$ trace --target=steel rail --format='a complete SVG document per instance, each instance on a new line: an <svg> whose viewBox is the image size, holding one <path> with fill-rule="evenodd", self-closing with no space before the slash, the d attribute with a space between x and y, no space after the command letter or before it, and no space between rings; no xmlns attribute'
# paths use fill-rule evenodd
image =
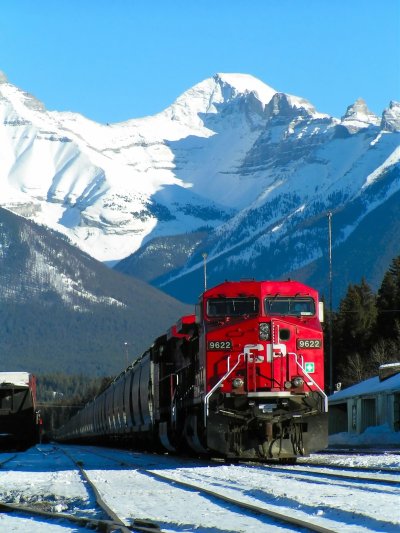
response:
<svg viewBox="0 0 400 533"><path fill-rule="evenodd" d="M361 465L357 466L334 464L327 462L310 460L310 458L302 457L297 459L297 461L290 465L290 468L305 467L316 467L327 468L332 470L355 471L388 474L396 474L400 473L400 467L368 466ZM269 460L254 460L256 459L242 460L240 458L237 460L232 460L236 464L246 466L256 466L260 468L267 467L283 468L288 465L279 462L275 459ZM214 458L213 461L222 461L218 458Z"/></svg>
<svg viewBox="0 0 400 533"><path fill-rule="evenodd" d="M109 520L105 520L63 513L41 510L29 506L0 502L0 511L7 513L15 512L28 515L29 516L36 516L59 521L62 520L68 521L80 526L93 530L94 529L103 532L115 532L118 526L119 525ZM130 529L130 532L136 530Z"/></svg>
<svg viewBox="0 0 400 533"><path fill-rule="evenodd" d="M358 466L343 465L320 462L312 462L302 461L293 466L298 466L321 467L325 468L351 471L370 472L374 472L388 474L396 474L400 473L400 468L396 467L392 468L382 467L373 467L360 465Z"/></svg>
<svg viewBox="0 0 400 533"><path fill-rule="evenodd" d="M338 447L337 448L333 447L329 448L329 447L319 451L318 454L325 455L361 455L359 456L368 455L381 455L385 453L392 455L400 455L400 450L398 445L394 448L379 448L357 447L354 448Z"/></svg>
<svg viewBox="0 0 400 533"><path fill-rule="evenodd" d="M116 525L121 533L130 533L131 531L144 532L152 532L159 531L160 527L156 524L150 521L141 519L133 519L133 525L127 526L120 518L105 502L94 484L84 470L81 461L76 460L69 452L62 448L55 447L63 453L75 464L84 480L88 483L95 497L96 503L111 520L105 522L110 522L114 527L112 531L116 531L115 529Z"/></svg>
<svg viewBox="0 0 400 533"><path fill-rule="evenodd" d="M153 470L143 469L142 472L155 478L159 478L167 482L171 482L185 486L190 489L205 493L211 496L225 501L238 507L241 507L256 513L268 516L282 522L306 528L309 530L324 533L337 533L337 529L330 529L318 524L308 522L298 518L262 507L260 507L233 499L216 492L188 482L177 480L175 478L154 472ZM310 471L306 469L298 470L296 465L286 468L281 465L268 465L256 463L258 468L270 468L277 471L281 470L283 474L289 472L293 474L306 472L311 475L323 475L327 477L350 479L354 482L358 481L387 484L399 484L399 481L381 478L371 478L367 476L361 476L357 477L345 474L341 476L339 474ZM98 452L91 449L85 449L90 453L115 462L122 466L138 468L138 465L123 459L111 457L105 453ZM246 467L254 465L243 462L240 466ZM394 474L399 473L390 469L389 473ZM334 469L342 467L334 465ZM123 453L127 450L121 450ZM326 465L327 468L332 465ZM383 469L377 469L379 472Z"/></svg>
<svg viewBox="0 0 400 533"><path fill-rule="evenodd" d="M302 474L322 476L328 478L339 478L354 481L365 481L373 483L387 484L400 485L400 478L396 479L372 477L365 475L352 475L349 473L340 473L342 472L335 473L329 472L325 472L321 470L304 468L299 468L296 466L287 467L287 468L280 466L272 466L268 465L267 469L270 469L279 472L285 473L290 472L291 475Z"/></svg>
<svg viewBox="0 0 400 533"><path fill-rule="evenodd" d="M175 478L147 470L143 470L146 474L162 480L175 483L187 488L198 491L235 506L241 508L252 511L253 513L263 515L274 519L280 522L305 528L318 533L337 533L337 529L332 529L286 514L280 513L264 507L261 507L226 496L214 491L195 484L175 479Z"/></svg>
<svg viewBox="0 0 400 533"><path fill-rule="evenodd" d="M0 468L4 467L2 466L4 465L15 458L16 457L19 455L16 453L15 454L8 458L2 461L0 461Z"/></svg>
<svg viewBox="0 0 400 533"><path fill-rule="evenodd" d="M178 480L172 477L154 472L153 470L144 469L140 471L154 478L174 483L190 489L195 490L240 508L251 511L256 514L263 515L274 519L280 522L304 528L317 533L337 533L337 529L330 529L315 523L306 521L302 519L289 515L281 513L265 507L261 507L226 496L214 491L189 482ZM135 464L127 461L110 457L92 450L88 450L91 454L106 458L123 466L133 467L138 467Z"/></svg>

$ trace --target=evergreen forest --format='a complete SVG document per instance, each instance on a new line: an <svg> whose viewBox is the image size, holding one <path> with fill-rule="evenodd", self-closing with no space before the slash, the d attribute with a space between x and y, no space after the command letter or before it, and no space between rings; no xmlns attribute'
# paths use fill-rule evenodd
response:
<svg viewBox="0 0 400 533"><path fill-rule="evenodd" d="M332 339L333 383L339 383L344 388L378 374L379 365L400 361L400 255L392 260L389 268L386 272L376 294L372 291L365 278L361 279L360 284L350 284L345 295L341 301L338 310L333 313L324 324L325 340L325 347L326 375L329 376L330 335ZM332 336L329 330L330 322L332 326Z"/></svg>

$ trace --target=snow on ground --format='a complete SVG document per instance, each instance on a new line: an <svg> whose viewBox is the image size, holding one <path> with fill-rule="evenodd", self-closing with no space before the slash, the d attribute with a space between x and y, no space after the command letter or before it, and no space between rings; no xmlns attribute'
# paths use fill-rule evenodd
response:
<svg viewBox="0 0 400 533"><path fill-rule="evenodd" d="M400 448L400 432L395 432L391 430L388 424L384 424L380 426L372 426L367 428L360 434L353 434L345 432L334 434L329 437L329 446L366 447L384 447L388 449L392 447Z"/></svg>
<svg viewBox="0 0 400 533"><path fill-rule="evenodd" d="M333 452L328 456L325 454L313 454L309 457L297 459L300 466L302 463L313 464L311 463L317 464L329 462L329 465L346 468L348 467L366 469L370 468L375 469L386 469L385 470L393 469L393 472L398 474L400 485L400 454L399 456L400 450L396 452L388 452L382 451L381 453L377 452L369 454L363 454L357 455L351 454L347 455L343 453L336 454Z"/></svg>
<svg viewBox="0 0 400 533"><path fill-rule="evenodd" d="M312 474L296 473L296 467L271 469L262 464L242 465L190 460L164 455L141 454L118 450L62 446L83 463L86 472L110 507L128 524L135 518L150 519L159 523L165 532L193 531L207 533L236 532L284 532L293 530L277 523L273 524L265 517L252 515L229 504L223 504L194 490L183 488L179 484L159 480L155 474L161 474L214 490L222 494L283 513L288 512L306 520L309 516L316 523L335 530L333 524L341 523L340 533L362 533L370 531L394 532L400 530L399 489L397 485L376 485L368 481L355 483L347 480L334 481ZM59 450L50 445L40 445L18 455L0 469L0 502L25 504L39 508L76 514L80 508L83 515L100 518L91 494L71 461ZM43 518L24 518L0 512L0 531L66 533L88 531L66 522L55 523ZM314 462L322 461L341 466L383 467L397 469L391 476L398 476L400 484L400 454L383 453L357 456L314 454L310 457ZM121 465L121 459L134 465L129 469ZM6 460L11 454L0 453L0 462Z"/></svg>
<svg viewBox="0 0 400 533"><path fill-rule="evenodd" d="M19 453L15 459L3 465L0 471L0 502L5 503L23 504L43 511L64 512L68 509L74 509L84 508L87 515L96 516L96 512L90 500L89 495L76 470L71 467L71 463L66 456L52 454L50 446L46 454L39 452L37 448L33 448L23 453ZM87 532L87 529L74 526L67 529L62 525L39 518L31 518L12 514L0 513L0 532L40 533L44 531L47 533L72 532L76 533ZM0 453L0 463L6 460L12 455L8 453Z"/></svg>

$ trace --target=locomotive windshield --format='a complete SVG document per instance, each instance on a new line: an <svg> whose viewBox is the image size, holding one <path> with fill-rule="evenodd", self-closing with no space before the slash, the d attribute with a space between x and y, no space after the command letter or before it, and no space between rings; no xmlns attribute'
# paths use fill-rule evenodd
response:
<svg viewBox="0 0 400 533"><path fill-rule="evenodd" d="M264 303L265 313L268 315L281 315L304 316L310 316L315 314L315 304L313 299L308 297L283 297L278 296L274 297L269 297L265 298Z"/></svg>
<svg viewBox="0 0 400 533"><path fill-rule="evenodd" d="M259 311L259 300L256 298L239 297L235 298L225 298L209 299L207 302L207 313L208 317L225 317L227 316L232 317L248 315L258 315Z"/></svg>

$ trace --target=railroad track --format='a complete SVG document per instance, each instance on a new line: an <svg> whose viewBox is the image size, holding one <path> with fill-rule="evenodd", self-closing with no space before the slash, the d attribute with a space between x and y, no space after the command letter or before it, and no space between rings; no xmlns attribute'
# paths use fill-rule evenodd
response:
<svg viewBox="0 0 400 533"><path fill-rule="evenodd" d="M54 447L49 451L45 451L37 446L36 449L44 455L48 456L56 451L59 451L66 455L78 470L86 487L90 487L97 505L104 517L105 518L99 518L92 516L85 516L81 514L75 514L60 512L54 510L50 511L40 508L24 504L7 503L0 500L0 512L5 513L11 513L36 518L44 518L60 525L60 521L66 523L71 523L90 530L96 530L105 533L117 532L124 533L139 532L150 533L154 533L161 530L158 525L149 521L140 519L134 520L130 525L126 525L107 505L103 500L94 485L84 471L79 463L65 450ZM46 506L51 507L55 502L46 502L46 495L39 499L42 508ZM0 462L0 467L15 458L19 454L16 454Z"/></svg>
<svg viewBox="0 0 400 533"><path fill-rule="evenodd" d="M133 531L149 531L154 532L154 529L134 529L128 528L122 529L118 524L111 520L103 520L80 516L76 516L71 514L42 510L25 505L9 504L0 502L0 511L4 513L16 513L20 515L37 518L38 517L53 521L59 524L60 521L69 522L91 530L95 530L103 532L112 532L121 531L121 533L127 531L130 533Z"/></svg>
<svg viewBox="0 0 400 533"><path fill-rule="evenodd" d="M159 479L178 484L189 489L195 490L219 500L245 510L250 511L258 515L263 515L278 521L286 525L293 525L300 528L306 528L307 530L322 533L337 533L336 530L331 529L321 526L310 521L304 520L288 514L287 513L283 514L268 508L255 505L241 501L237 499L226 496L213 490L207 489L197 484L175 479L175 478L163 474L147 471L148 474Z"/></svg>
<svg viewBox="0 0 400 533"><path fill-rule="evenodd" d="M67 455L78 469L82 477L90 487L94 495L97 504L108 518L107 522L110 522L110 531L115 531L116 529L122 533L130 533L131 531L140 532L153 532L161 530L159 526L153 522L141 519L134 519L131 525L127 526L113 510L109 507L101 496L95 484L91 480L84 469L81 461L75 459L72 454L62 448L58 448L66 455Z"/></svg>
<svg viewBox="0 0 400 533"><path fill-rule="evenodd" d="M176 491L177 485L203 496L210 497L215 501L224 503L236 513L238 508L245 511L248 514L254 514L257 519L264 516L270 519L266 524L265 522L260 526L269 528L273 526L281 528L282 524L293 526L289 529L292 531L304 530L322 533L336 533L336 531L316 524L310 524L307 520L281 513L241 501L235 498L231 498L220 493L208 489L197 484L175 479L174 477L163 474L157 473L153 470L140 467L140 473L168 485L168 486ZM85 455L89 454L117 464L119 468L138 469L138 464L132 461L128 461L125 459L112 457L108 454L106 449L101 452L98 449L94 450L91 448L77 446L78 452ZM176 461L172 457L174 466L182 461L178 457ZM78 459L78 463L85 464L85 459ZM197 461L200 465L204 466L204 461ZM72 456L76 453L73 449ZM217 506L222 505L217 502Z"/></svg>
<svg viewBox="0 0 400 533"><path fill-rule="evenodd" d="M148 476L170 483L177 484L183 487L211 497L214 499L224 502L246 511L249 511L257 515L265 516L285 525L295 526L294 532L299 529L321 533L337 533L338 530L325 527L308 519L300 518L289 514L285 510L285 514L264 506L256 505L234 498L225 495L217 491L208 489L196 483L176 479L176 477L156 472L152 469L141 469L141 472L145 472ZM118 459L111 457L107 453L95 451L90 448L90 453L109 460L115 461L118 465L128 467L126 468L138 467L137 463L123 459Z"/></svg>
<svg viewBox="0 0 400 533"><path fill-rule="evenodd" d="M143 531L155 533L158 522L160 530L187 531L215 528L234 523L233 531L274 531L283 527L286 531L315 531L323 533L342 531L349 533L364 531L396 531L397 521L388 513L381 513L379 508L385 500L395 510L398 496L396 473L391 470L389 474L360 472L348 467L346 473L303 463L292 466L242 463L234 465L170 456L162 456L96 447L57 445L37 450L48 458L47 473L53 472L55 478L63 471L68 472L74 489L67 491L66 513L45 512L5 502L0 511L14 512L46 517L47 525L51 519L67 521L88 528L104 531ZM38 487L39 501L43 502L45 495L62 494L52 487L47 491ZM108 505L115 511L115 515L100 504L99 491L107 500ZM301 493L311 491L321 495L309 502ZM24 469L23 461L18 461L12 470L14 478L19 465L23 475ZM363 503L357 506L346 504L355 495ZM150 517L150 521L134 521L133 516ZM55 472L50 468L58 463L60 470ZM79 499L78 505L73 505L73 498ZM178 512L177 502L183 510Z"/></svg>
<svg viewBox="0 0 400 533"><path fill-rule="evenodd" d="M246 463L228 466L223 463L218 464L202 461L196 461L173 457L169 457L168 466L154 460L154 465L148 464L145 468L139 454L119 451L121 459L115 459L116 449L112 453L112 459L106 449L90 451L113 460L127 467L138 469L152 476L164 477L166 483L182 484L188 488L221 500L228 494L233 494L232 498L223 501L239 506L246 497L241 501L236 497L238 488L245 494L251 495L249 499L256 500L253 512L271 510L275 513L275 519L287 523L294 517L293 528L303 527L310 531L397 531L399 526L391 522L391 514L378 513L381 499L397 502L399 481L396 471L390 470L389 474L379 475L372 471L372 476L349 469L349 473L342 473L334 471L324 473L316 467L312 473L303 467L276 465L269 471L269 465L256 463L252 465ZM301 491L308 491L313 484L317 494L326 493L317 507L308 504L306 499L301 497ZM243 474L238 477L244 480L242 489L236 485L237 471L233 473L232 482L224 475L231 469L243 469ZM359 507L340 502L335 504L338 491L345 495L340 498L352 500L354 493L360 502ZM286 493L289 477L298 487L295 493ZM253 481L248 484L247 479L254 468L257 472L258 485ZM365 525L359 529L358 519ZM393 509L396 508L397 503L393 503ZM147 462L152 463L151 456ZM261 507L257 502L261 499ZM326 504L326 500L334 502ZM185 480L186 475L191 478ZM189 470L185 472L186 465Z"/></svg>
<svg viewBox="0 0 400 533"><path fill-rule="evenodd" d="M390 474L400 474L400 467L374 467L362 465L333 464L328 462L311 460L309 461L303 460L297 463L294 467L315 467L328 468L332 470L346 470L350 472L368 472Z"/></svg>
<svg viewBox="0 0 400 533"><path fill-rule="evenodd" d="M4 465L12 460L17 457L18 454L16 453L9 457L0 461L0 468L4 467L2 466Z"/></svg>
<svg viewBox="0 0 400 533"><path fill-rule="evenodd" d="M248 513L252 513L257 517L264 516L270 519L278 525L281 524L295 526L292 531L306 530L321 533L336 533L336 530L330 529L311 522L307 520L292 516L286 512L282 513L263 507L255 505L224 495L219 492L208 489L197 484L186 481L178 480L172 476L158 473L151 469L145 469L141 468L140 472L152 478L163 482L174 487L177 485L196 492L201 495L205 495L219 501L239 509L244 510ZM138 464L132 461L128 461L126 459L117 459L109 455L105 449L103 452L85 449L85 452L114 462L120 466L128 468L137 468ZM198 463L204 464L203 460Z"/></svg>
<svg viewBox="0 0 400 533"><path fill-rule="evenodd" d="M398 447L393 449L380 448L382 449L374 448L327 448L318 452L318 454L324 455L328 454L335 455L353 455L357 456L370 455L381 455L384 453L388 453L391 455L400 455L400 450Z"/></svg>
<svg viewBox="0 0 400 533"><path fill-rule="evenodd" d="M400 486L400 475L393 470L371 469L361 469L362 473L360 474L360 469L347 467L348 468L342 468L337 466L333 466L327 465L315 466L293 466L289 467L268 465L266 468L276 472L289 473L292 475L301 474L309 476L317 476L330 479L343 479L356 482L366 482L374 484L378 484ZM374 472L381 474L386 474L385 477L377 477ZM374 475L366 475L365 472L372 472ZM349 473L343 473L344 469Z"/></svg>

